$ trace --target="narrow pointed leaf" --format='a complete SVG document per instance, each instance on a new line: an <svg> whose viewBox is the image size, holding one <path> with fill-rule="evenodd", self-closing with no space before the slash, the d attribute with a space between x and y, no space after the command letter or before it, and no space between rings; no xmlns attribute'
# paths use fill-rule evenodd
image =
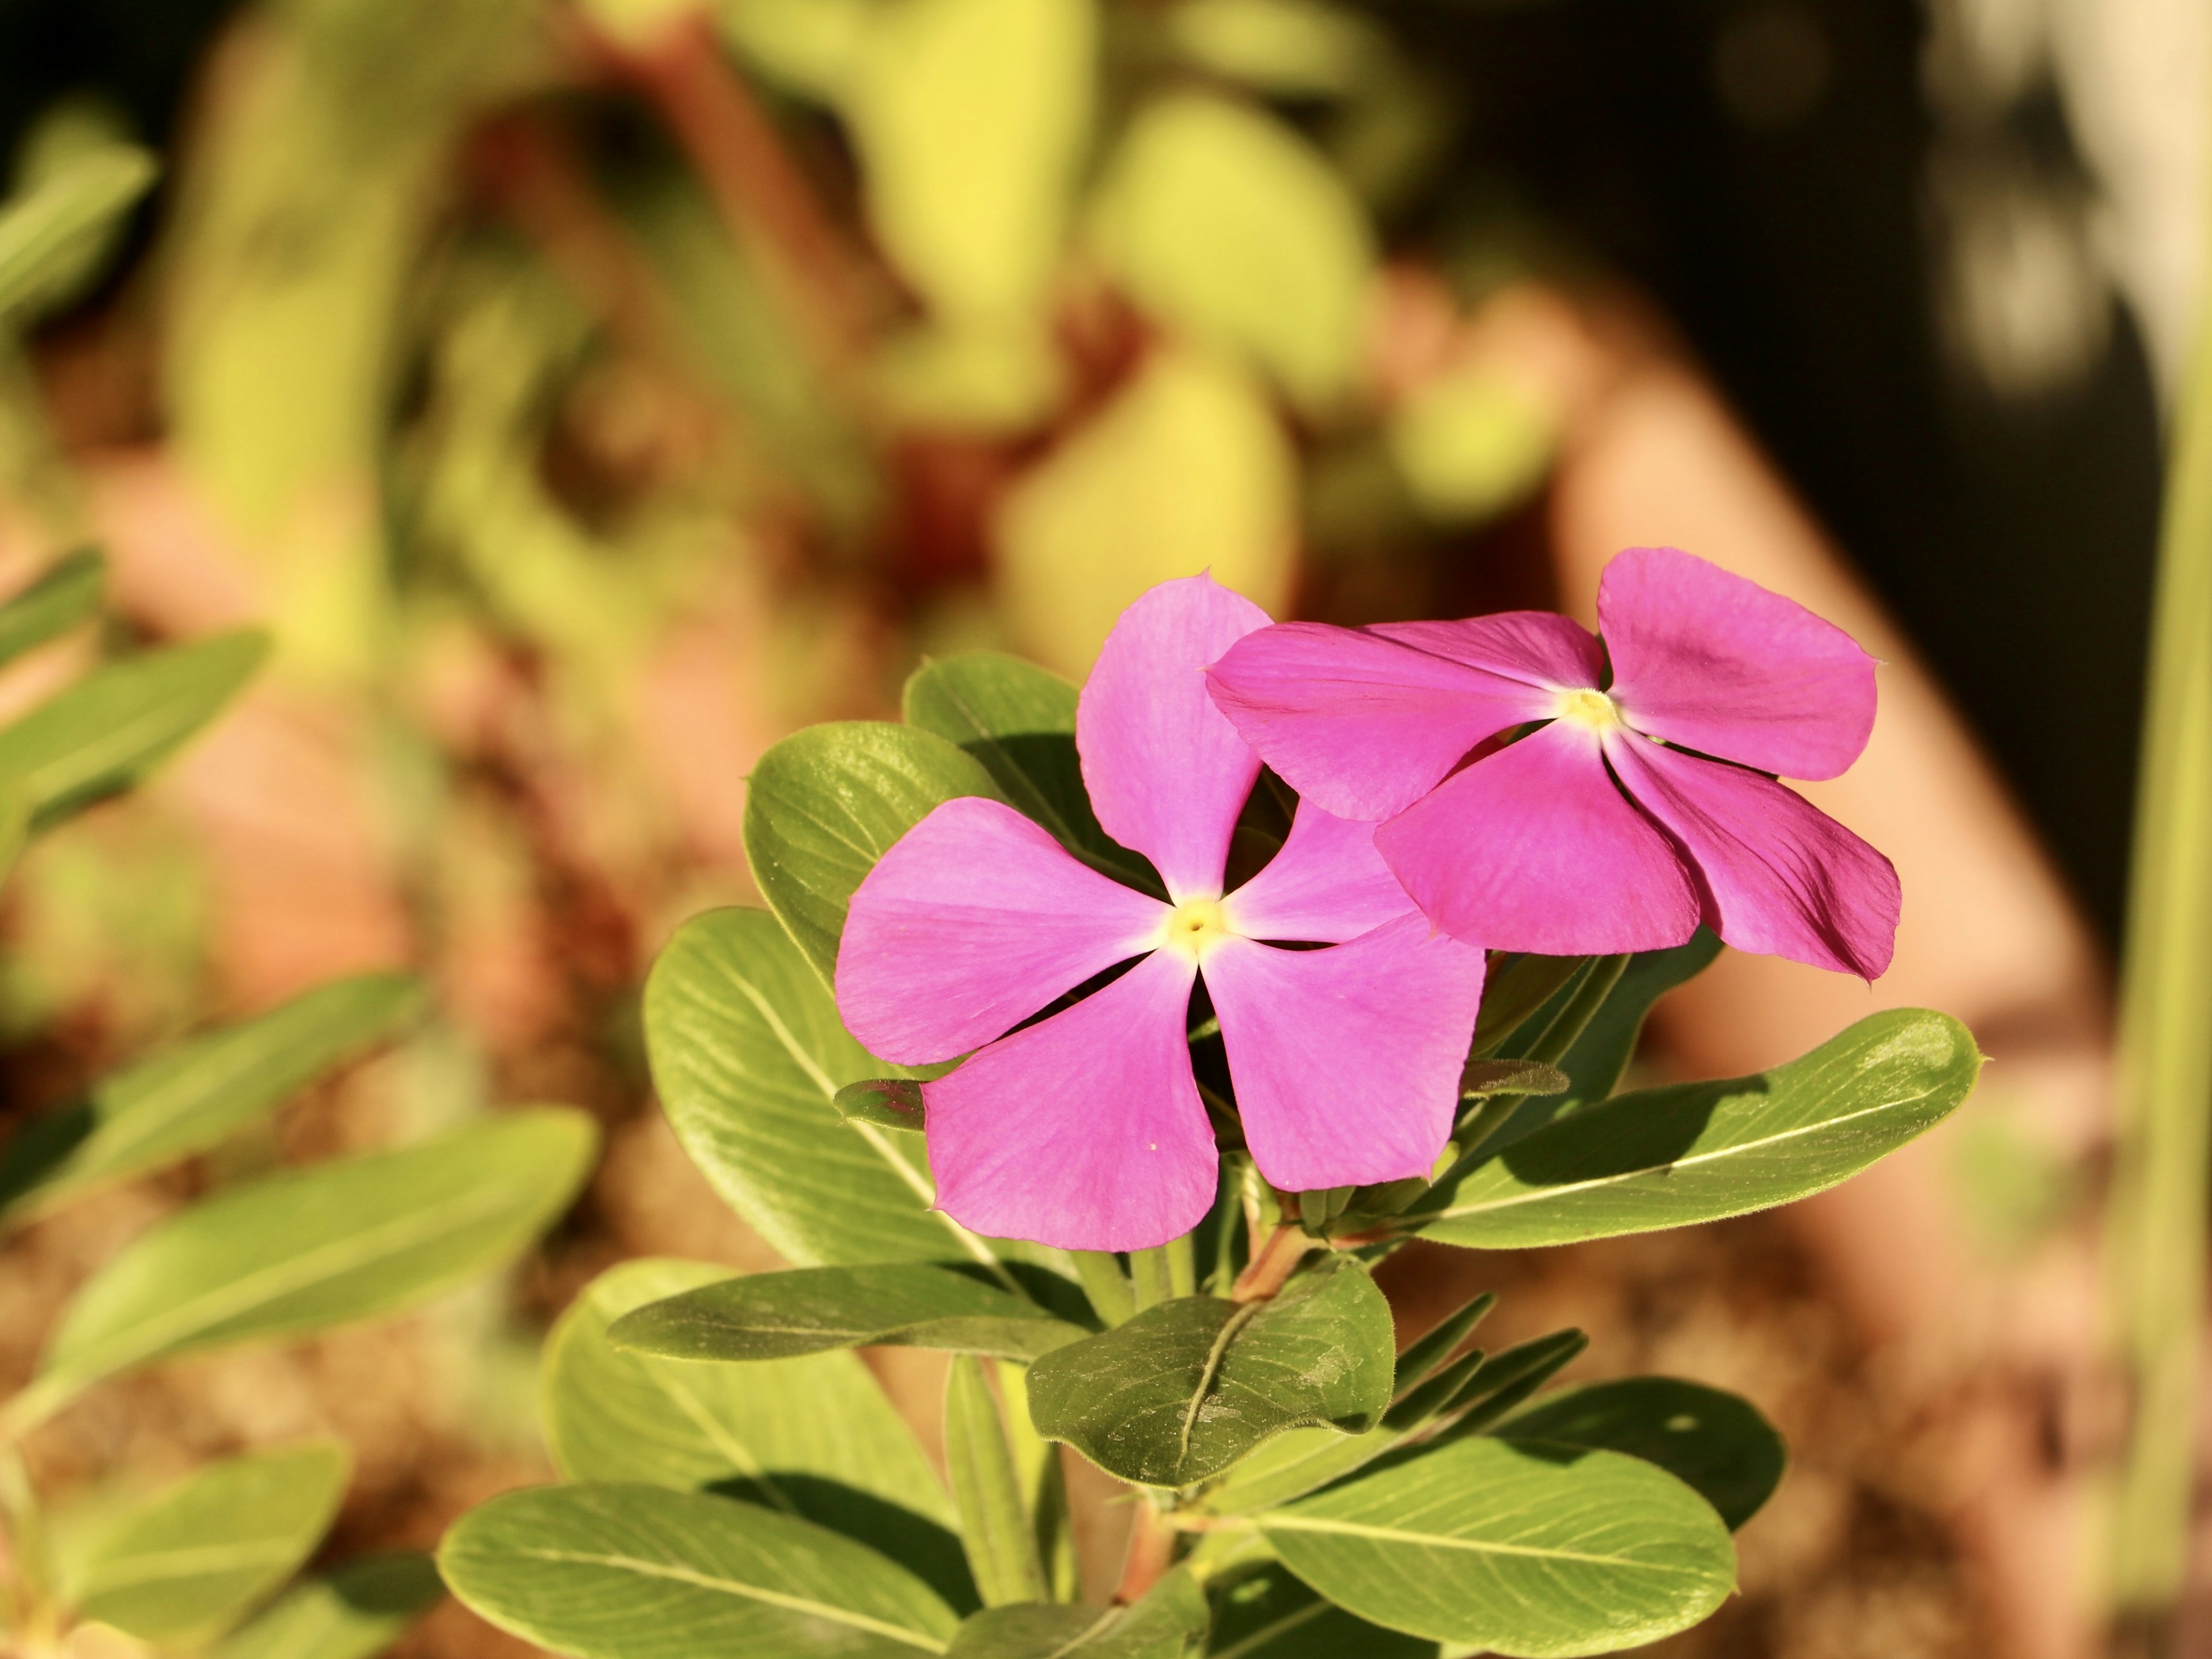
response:
<svg viewBox="0 0 2212 1659"><path fill-rule="evenodd" d="M19 323L17 313L33 310L68 288L70 278L79 272L88 251L149 187L157 172L151 155L135 147L113 143L87 153L32 191L11 199L0 212L0 320Z"/></svg>
<svg viewBox="0 0 2212 1659"><path fill-rule="evenodd" d="M1205 1649L1210 1616L1207 1598L1188 1571L1176 1570L1163 1577L1142 1599L1127 1608L1035 1603L994 1608L964 1622L949 1650L950 1659L1193 1659Z"/></svg>
<svg viewBox="0 0 2212 1659"><path fill-rule="evenodd" d="M1967 1097L1981 1060L1967 1030L1947 1015L1900 1009L1869 1016L1800 1060L1757 1076L1638 1091L1581 1109L1533 1133L1437 1187L1400 1218L1399 1225L1443 1243L1490 1249L1527 1248L1691 1224L1785 1204L1833 1186L1933 1127Z"/></svg>
<svg viewBox="0 0 2212 1659"><path fill-rule="evenodd" d="M728 1279L641 1307L616 1321L608 1335L617 1348L674 1359L738 1361L773 1359L860 1346L908 1346L1030 1358L1085 1338L1090 1333L977 1272L926 1264L809 1268Z"/></svg>
<svg viewBox="0 0 2212 1659"><path fill-rule="evenodd" d="M825 985L832 979L848 899L877 861L906 831L945 800L963 796L1000 797L999 788L980 762L929 731L879 722L834 722L809 726L774 746L761 758L749 781L744 834L747 854L761 892Z"/></svg>
<svg viewBox="0 0 2212 1659"><path fill-rule="evenodd" d="M745 1659L902 1659L946 1651L957 1623L955 1614L921 1579L879 1553L811 1522L720 1497L637 1486L584 1485L511 1492L468 1513L449 1530L439 1550L439 1566L452 1591L489 1623L542 1647L580 1659L696 1659L706 1654L745 1655Z"/></svg>
<svg viewBox="0 0 2212 1659"><path fill-rule="evenodd" d="M540 1393L549 1449L563 1479L708 1490L799 1516L864 1542L910 1567L957 1607L975 1605L946 1492L912 1433L857 1355L839 1351L735 1367L674 1360L615 1348L606 1334L613 1320L649 1303L727 1279L728 1269L705 1263L650 1258L621 1264L594 1280L562 1316L546 1342Z"/></svg>
<svg viewBox="0 0 2212 1659"><path fill-rule="evenodd" d="M1507 1419L1492 1431L1498 1437L1618 1451L1659 1465L1705 1497L1731 1529L1740 1528L1762 1506L1778 1484L1786 1467L1787 1451L1779 1435L1752 1403L1731 1394L1671 1377L1638 1376L1563 1390Z"/></svg>
<svg viewBox="0 0 2212 1659"><path fill-rule="evenodd" d="M5 1409L16 1425L38 1419L90 1382L156 1360L250 1341L295 1336L410 1306L512 1258L566 1208L590 1169L597 1138L590 1119L564 1108L511 1109L422 1146L324 1164L241 1183L155 1226L107 1263L77 1295L52 1340L35 1382Z"/></svg>
<svg viewBox="0 0 2212 1659"><path fill-rule="evenodd" d="M423 1000L419 983L407 975L370 973L320 986L256 1018L206 1033L100 1081L82 1101L31 1121L0 1154L0 1212L42 1210L94 1187L134 1176L208 1148L237 1128L273 1109L323 1073L398 1033L420 1017Z"/></svg>
<svg viewBox="0 0 2212 1659"><path fill-rule="evenodd" d="M1559 1000L1571 994L1571 982L1586 969L1591 958L1518 955L1508 960L1486 979L1470 1052L1475 1059L1495 1054L1541 1011L1552 1010Z"/></svg>
<svg viewBox="0 0 2212 1659"><path fill-rule="evenodd" d="M990 1392L981 1362L970 1353L955 1358L947 1386L945 1417L945 1455L962 1536L976 1585L987 1608L1046 1601L1048 1592L998 1407Z"/></svg>
<svg viewBox="0 0 2212 1659"><path fill-rule="evenodd" d="M137 656L103 666L0 731L0 773L20 779L28 793L33 828L42 828L85 805L140 781L219 713L258 668L268 651L266 635L246 630Z"/></svg>
<svg viewBox="0 0 2212 1659"><path fill-rule="evenodd" d="M1401 1397L1427 1378L1451 1356L1497 1303L1497 1293L1486 1291L1472 1298L1410 1344L1398 1357L1395 1370L1396 1395Z"/></svg>
<svg viewBox="0 0 2212 1659"><path fill-rule="evenodd" d="M1372 1427L1389 1402L1395 1355L1389 1308L1364 1268L1350 1257L1335 1256L1292 1280L1273 1302L1246 1305L1201 1296L1163 1303L1104 1334L1060 1350L1033 1364L1029 1378L1032 1414L1040 1433L1070 1443L1109 1472L1142 1484L1177 1487L1208 1479L1279 1432L1322 1424L1355 1433Z"/></svg>
<svg viewBox="0 0 2212 1659"><path fill-rule="evenodd" d="M1582 1331L1570 1328L1525 1341L1485 1358L1439 1412L1453 1414L1438 1438L1475 1433L1512 1412L1586 1349L1589 1340Z"/></svg>
<svg viewBox="0 0 2212 1659"><path fill-rule="evenodd" d="M1735 1588L1735 1554L1724 1524L1697 1492L1651 1464L1616 1453L1474 1437L1393 1457L1341 1484L1259 1517L1258 1524L1288 1567L1318 1592L1355 1614L1394 1629L1524 1659L1611 1652L1653 1642L1704 1620Z"/></svg>
<svg viewBox="0 0 2212 1659"><path fill-rule="evenodd" d="M1563 1094L1573 1086L1567 1073L1550 1065L1522 1059L1470 1060L1463 1069L1460 1086L1462 1097L1547 1096Z"/></svg>
<svg viewBox="0 0 2212 1659"><path fill-rule="evenodd" d="M292 1574L312 1554L335 1516L349 1474L350 1456L338 1443L324 1442L228 1460L206 1467L137 1507L94 1547L65 1589L81 1617L100 1620L148 1642L188 1646L218 1635Z"/></svg>
<svg viewBox="0 0 2212 1659"><path fill-rule="evenodd" d="M325 1574L300 1581L212 1650L212 1659L375 1659L444 1597L446 1589L429 1556L401 1553L359 1558L340 1565Z"/></svg>
<svg viewBox="0 0 2212 1659"><path fill-rule="evenodd" d="M1438 1643L1370 1624L1322 1599L1279 1565L1272 1563L1231 1576L1212 1588L1212 1627L1207 1651L1212 1659L1437 1659Z"/></svg>
<svg viewBox="0 0 2212 1659"><path fill-rule="evenodd" d="M92 617L99 609L105 585L106 562L99 553L86 549L64 556L0 606L0 664L4 664Z"/></svg>
<svg viewBox="0 0 2212 1659"><path fill-rule="evenodd" d="M973 652L926 664L908 679L902 699L905 720L957 745L983 764L1008 803L1046 829L1068 850L1139 885L1157 890L1158 878L1143 858L1115 842L1099 826L1085 787L1074 742L1078 687L1047 670L1004 653Z"/></svg>
<svg viewBox="0 0 2212 1659"><path fill-rule="evenodd" d="M687 922L659 957L643 998L646 1036L656 1089L680 1142L725 1200L786 1260L802 1266L943 1260L996 1261L994 1250L930 1206L934 1200L924 1145L915 1138L841 1117L832 1101L847 1085L902 1074L867 1054L843 1029L829 990L773 915L758 909L714 910Z"/></svg>

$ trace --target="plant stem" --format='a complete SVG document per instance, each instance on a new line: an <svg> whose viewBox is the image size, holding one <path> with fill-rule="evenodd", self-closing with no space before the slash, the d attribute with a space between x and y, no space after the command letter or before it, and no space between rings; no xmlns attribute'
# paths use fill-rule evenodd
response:
<svg viewBox="0 0 2212 1659"><path fill-rule="evenodd" d="M1239 1277L1231 1292L1232 1299L1242 1304L1271 1299L1281 1288L1309 1251L1319 1246L1294 1222L1278 1225Z"/></svg>
<svg viewBox="0 0 2212 1659"><path fill-rule="evenodd" d="M2204 1277L2208 1155L2212 1147L2212 262L2207 264L2194 354L2172 450L2156 587L2120 999L2117 1061L2118 1146L2105 1242L2115 1346L2131 1384L2136 1409L2112 1498L2104 1566L2108 1611L2157 1638L2179 1604L2186 1576Z"/></svg>
<svg viewBox="0 0 2212 1659"><path fill-rule="evenodd" d="M1154 1504L1148 1500L1136 1505L1136 1521L1130 1539L1121 1579L1114 1599L1117 1605L1130 1605L1141 1599L1165 1572L1171 1563L1176 1540L1176 1531L1164 1524Z"/></svg>

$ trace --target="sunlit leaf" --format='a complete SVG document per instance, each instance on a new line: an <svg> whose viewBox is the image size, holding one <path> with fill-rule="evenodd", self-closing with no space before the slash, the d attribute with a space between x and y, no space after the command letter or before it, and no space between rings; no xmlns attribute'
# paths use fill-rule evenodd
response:
<svg viewBox="0 0 2212 1659"><path fill-rule="evenodd" d="M1499 514L1528 495L1540 483L1550 463L1556 441L1555 422L1529 394L1497 377L1462 373L1443 376L1416 391L1392 412L1385 432L1389 451L1411 497L1426 517L1445 526L1478 523Z"/></svg>
<svg viewBox="0 0 2212 1659"><path fill-rule="evenodd" d="M89 1550L65 1590L79 1613L150 1642L188 1645L217 1635L287 1578L313 1553L336 1514L349 1477L351 1458L342 1443L323 1442L235 1458L206 1467L133 1509Z"/></svg>
<svg viewBox="0 0 2212 1659"><path fill-rule="evenodd" d="M1390 1628L1526 1659L1609 1652L1647 1644L1700 1621L1735 1589L1735 1559L1725 1525L1692 1488L1650 1464L1620 1454L1474 1437L1388 1459L1348 1481L1258 1517L1258 1524L1287 1566L1316 1590L1358 1615Z"/></svg>
<svg viewBox="0 0 2212 1659"><path fill-rule="evenodd" d="M989 1609L964 1621L948 1652L948 1659L1185 1659L1203 1651L1210 1613L1206 1598L1188 1572L1178 1569L1165 1575L1133 1606L1109 1607L1033 1603Z"/></svg>
<svg viewBox="0 0 2212 1659"><path fill-rule="evenodd" d="M958 1622L952 1610L910 1571L871 1549L805 1521L716 1496L637 1486L581 1485L508 1492L468 1513L448 1531L439 1552L439 1566L455 1595L492 1625L553 1651L587 1659L697 1659L704 1654L745 1655L745 1659L904 1659L945 1651Z"/></svg>
<svg viewBox="0 0 2212 1659"><path fill-rule="evenodd" d="M1047 1601L1049 1590L1003 1421L980 1359L969 1352L955 1358L946 1388L944 1424L946 1465L967 1557L984 1606L990 1607Z"/></svg>
<svg viewBox="0 0 2212 1659"><path fill-rule="evenodd" d="M101 1080L81 1100L25 1125L0 1156L0 1211L46 1209L92 1187L140 1173L210 1147L238 1127L265 1114L324 1073L403 1030L419 1018L423 1000L418 982L407 975L369 973L319 987L254 1019L209 1032Z"/></svg>
<svg viewBox="0 0 2212 1659"><path fill-rule="evenodd" d="M212 1650L211 1659L375 1659L446 1595L433 1560L421 1554L397 1553L358 1558L293 1585L259 1614Z"/></svg>
<svg viewBox="0 0 2212 1659"><path fill-rule="evenodd" d="M106 565L100 554L87 549L64 556L0 606L0 664L4 664L94 616L100 605L105 584Z"/></svg>
<svg viewBox="0 0 2212 1659"><path fill-rule="evenodd" d="M26 194L12 199L0 210L0 322L13 321L19 312L37 308L82 263L85 253L150 186L156 171L152 155L135 147L110 144L84 154Z"/></svg>

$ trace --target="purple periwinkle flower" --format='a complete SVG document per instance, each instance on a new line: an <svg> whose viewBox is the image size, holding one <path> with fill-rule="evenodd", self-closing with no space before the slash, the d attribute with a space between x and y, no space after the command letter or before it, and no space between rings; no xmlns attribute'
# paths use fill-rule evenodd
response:
<svg viewBox="0 0 2212 1659"><path fill-rule="evenodd" d="M1495 949L1571 956L1654 949L1684 942L1703 920L1731 945L1875 978L1890 963L1901 891L1887 859L1775 780L1835 777L1865 746L1875 713L1875 661L1843 631L1792 601L1680 550L1655 547L1621 552L1601 577L1599 639L1564 617L1538 611L1349 629L1289 623L1245 635L1210 671L1212 696L1252 747L1307 800L1342 817L1379 822L1374 845L1427 917L1452 935Z"/></svg>
<svg viewBox="0 0 2212 1659"><path fill-rule="evenodd" d="M1218 1018L1243 1132L1261 1173L1291 1192L1426 1176L1449 1136L1483 981L1484 953L1431 927L1375 851L1373 823L1346 821L1301 799L1286 843L1252 880L1224 893L1230 838L1261 763L1207 695L1205 667L1270 620L1258 607L1202 575L1160 584L1128 607L1104 646L1079 701L1076 743L1097 820L1114 840L1152 860L1170 896L1167 903L1091 869L1013 808L980 798L940 805L886 853L852 897L835 978L843 1021L869 1050L896 1064L930 1064L975 1051L956 1071L923 1085L930 1158L941 1207L975 1232L1098 1251L1149 1248L1188 1232L1204 1217L1217 1188L1218 1148L1192 1070L1187 1030L1194 982L1202 977ZM1117 978L1048 1018L1022 1024L1077 986L1132 961Z"/></svg>

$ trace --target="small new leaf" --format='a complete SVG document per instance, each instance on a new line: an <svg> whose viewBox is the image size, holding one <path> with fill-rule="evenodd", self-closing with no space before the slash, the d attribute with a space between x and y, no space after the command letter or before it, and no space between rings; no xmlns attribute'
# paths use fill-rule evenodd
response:
<svg viewBox="0 0 2212 1659"><path fill-rule="evenodd" d="M832 1097L832 1105L839 1115L849 1122L915 1133L925 1130L925 1106L919 1082L907 1079L875 1079L844 1085Z"/></svg>

